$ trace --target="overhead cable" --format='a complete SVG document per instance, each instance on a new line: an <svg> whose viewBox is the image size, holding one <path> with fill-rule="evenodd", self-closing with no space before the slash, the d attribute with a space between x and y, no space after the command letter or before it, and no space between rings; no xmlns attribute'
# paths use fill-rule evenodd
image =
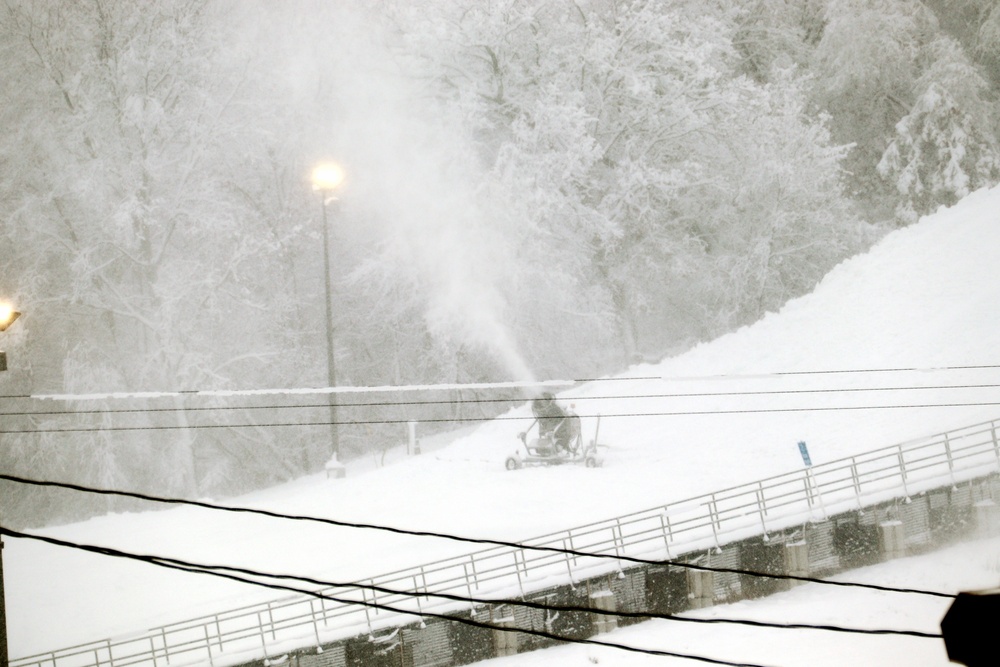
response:
<svg viewBox="0 0 1000 667"><path fill-rule="evenodd" d="M655 560L616 554L593 553L579 550L495 539L469 537L440 532L415 530L374 524L352 522L313 516L288 514L254 508L229 506L199 501L150 495L136 492L96 488L70 483L31 479L0 473L0 479L32 486L60 488L92 494L117 496L164 504L187 505L215 511L258 515L276 519L311 522L339 527L379 531L402 535L442 539L451 541L581 557L612 560L643 565L668 566L684 569L741 575L754 577L803 582L834 586L859 588L905 594L915 594L952 599L956 595L927 590L893 587L855 582L836 581L795 575L767 573L736 568L715 567L673 560Z"/></svg>
<svg viewBox="0 0 1000 667"><path fill-rule="evenodd" d="M362 606L412 616L441 619L483 629L521 633L562 642L594 645L650 655L688 659L713 664L735 667L766 667L752 663L740 663L691 654L642 648L601 640L575 638L531 628L508 627L464 617L432 612L417 613L411 610L403 609L380 603L339 598L319 591L299 589L293 586L259 581L230 572L216 571L179 560L137 555L113 549L72 543L45 537L21 533L0 527L0 534L38 540L103 555L140 561L166 568L192 573L208 575L271 589L297 593L347 605Z"/></svg>
<svg viewBox="0 0 1000 667"><path fill-rule="evenodd" d="M145 431L198 430L247 428L316 427L336 425L345 426L356 426L390 424L405 424L416 420L409 418L391 419L337 420L220 424L179 424L169 425L64 427L0 430L0 434L8 435L45 433L140 432ZM832 406L741 409L683 410L677 411L582 414L576 415L583 419L638 418L692 416L713 416L743 414L759 414L848 411L979 407L991 407L1000 406L1000 401L985 401L981 402L931 403L892 405ZM492 417L421 418L420 423L476 423L490 421L532 421L534 416L501 415Z"/></svg>
<svg viewBox="0 0 1000 667"><path fill-rule="evenodd" d="M905 636L919 638L940 639L942 634L911 630L854 628L824 624L782 623L745 619L688 617L649 611L635 612L599 609L574 605L543 603L525 599L494 598L479 598L426 590L403 590L356 582L335 582L297 575L269 573L253 569L226 565L195 563L170 557L139 554L14 531L0 527L0 532L13 537L37 540L58 546L79 549L105 555L132 559L153 564L171 565L206 574L230 574L250 578L243 581L264 585L254 577L284 581L289 581L330 588L355 589L412 598L436 598L473 605L491 605L520 607L549 612L582 613L633 619L653 619L700 624L731 624L776 629L825 631L852 634ZM425 611L391 609L396 612L411 615L430 615ZM328 597L344 604L359 604L356 600ZM317 591L292 588L297 593L312 595ZM450 615L442 614L443 618L453 619ZM331 594L319 591L325 598Z"/></svg>
<svg viewBox="0 0 1000 667"><path fill-rule="evenodd" d="M183 396L223 397L304 394L382 393L391 392L478 389L502 389L564 387L596 382L677 381L751 380L796 376L852 374L875 374L909 372L929 373L934 372L1000 369L1000 364L980 364L974 365L880 368L828 369L793 371L763 371L755 373L743 373L685 376L665 376L661 375L596 377L565 380L522 381L378 386L374 387L310 387L254 389L177 390L91 393L83 394L34 394L7 396L2 398L30 398L50 400L71 400L75 401L144 398L163 398Z"/></svg>
<svg viewBox="0 0 1000 667"><path fill-rule="evenodd" d="M991 389L1000 388L1000 384L966 384L962 385L942 385L874 387L853 387L748 391L661 393L617 395L588 395L568 397L562 400L577 402L598 401L619 401L700 398L830 394L853 394L873 392L895 392ZM0 412L0 416L44 416L177 413L220 412L234 410L254 411L261 410L291 410L321 408L329 408L329 402L317 403L250 405L192 406L96 409L84 410L28 410ZM524 397L508 398L458 398L452 399L405 401L338 402L339 408L369 408L480 404L520 404L525 402Z"/></svg>

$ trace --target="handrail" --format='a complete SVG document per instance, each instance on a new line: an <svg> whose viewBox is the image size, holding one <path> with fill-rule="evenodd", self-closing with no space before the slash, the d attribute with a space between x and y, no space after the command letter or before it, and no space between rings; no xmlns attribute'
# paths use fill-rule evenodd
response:
<svg viewBox="0 0 1000 667"><path fill-rule="evenodd" d="M622 569L621 557L669 559L769 532L929 490L945 483L953 484L1000 470L1000 445L997 438L998 419L836 460L528 540L523 548L495 547L388 573L361 583L393 590L444 593L480 599L520 596L560 583L570 583ZM287 597L162 626L124 638L101 640L11 660L11 667L160 667L198 663L221 667L365 632L372 633L405 623L428 612L440 614L469 608L469 603L346 587L322 588L321 593L353 604L337 603L305 595ZM586 552L594 557L535 550L531 546ZM378 604L402 610L404 614L378 609Z"/></svg>

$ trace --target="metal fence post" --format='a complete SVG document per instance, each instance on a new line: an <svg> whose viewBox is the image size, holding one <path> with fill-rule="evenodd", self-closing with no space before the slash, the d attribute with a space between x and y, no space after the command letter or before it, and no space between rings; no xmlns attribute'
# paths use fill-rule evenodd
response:
<svg viewBox="0 0 1000 667"><path fill-rule="evenodd" d="M424 573L423 567L420 569L424 584L423 586L425 595L423 597L429 602L428 590L426 580L426 576ZM421 601L421 597L418 593L414 598L417 604L418 614L423 617ZM414 586L414 591L416 594L419 590L416 576L415 574L413 578Z"/></svg>
<svg viewBox="0 0 1000 667"><path fill-rule="evenodd" d="M370 635L373 634L371 619L369 612L370 606L367 599L367 591L368 589L364 587L359 587L362 594L363 607L365 615L367 627Z"/></svg>
<svg viewBox="0 0 1000 667"><path fill-rule="evenodd" d="M316 639L317 647L321 647L321 641L319 631L319 625L316 616L315 608L313 599L309 599L310 607L310 616L312 621L314 632Z"/></svg>
<svg viewBox="0 0 1000 667"><path fill-rule="evenodd" d="M1000 444L998 441L995 422L991 422L991 429L992 441L996 458L997 458L998 464L1000 464Z"/></svg>
<svg viewBox="0 0 1000 667"><path fill-rule="evenodd" d="M818 483L812 468L807 468L806 471L807 483L811 488L819 505L824 520L827 518L828 514L825 507L825 502Z"/></svg>
<svg viewBox="0 0 1000 667"><path fill-rule="evenodd" d="M474 555L470 553L469 559L469 563L472 573L472 577L475 585L475 589L478 590L479 589L478 574Z"/></svg>
<svg viewBox="0 0 1000 667"><path fill-rule="evenodd" d="M721 548L719 537L719 531L721 528L718 516L716 498L714 492L708 505L709 513L709 518L715 542L715 545L717 549Z"/></svg>
<svg viewBox="0 0 1000 667"><path fill-rule="evenodd" d="M522 599L523 599L525 594L524 592L521 568L518 562L518 554L523 550L515 549L512 553L514 560L514 566ZM523 553L521 553L522 562L523 560ZM527 574L526 569L525 571L525 577Z"/></svg>
<svg viewBox="0 0 1000 667"><path fill-rule="evenodd" d="M424 566L420 566L420 571L421 579L423 583L423 587L425 594L424 596L427 601L430 601L430 597L428 591L428 587L425 569ZM418 597L418 605L419 603L419 595ZM416 586L416 579L415 584Z"/></svg>
<svg viewBox="0 0 1000 667"><path fill-rule="evenodd" d="M672 537L672 528L670 523L670 519L667 507L664 507L663 511L659 514L665 545L667 559L672 558L670 550L670 540Z"/></svg>
<svg viewBox="0 0 1000 667"><path fill-rule="evenodd" d="M615 526L612 526L612 535L614 540L615 554L618 559L618 571L621 576L623 568L620 558L624 555L625 548L624 537L622 531L621 522L619 518L615 518Z"/></svg>
<svg viewBox="0 0 1000 667"><path fill-rule="evenodd" d="M949 475L953 488L956 484L954 474L954 463L952 451L948 435L947 432L944 436L944 445L949 471Z"/></svg>
<svg viewBox="0 0 1000 667"><path fill-rule="evenodd" d="M908 489L906 468L902 445L897 445L897 455L901 480L906 500L909 501L910 497Z"/></svg>
<svg viewBox="0 0 1000 667"><path fill-rule="evenodd" d="M569 551L572 547L567 545L567 539L563 537L562 543L564 552L564 558L571 587L573 587L575 583L573 577L572 567L571 562L573 558L570 554Z"/></svg>
<svg viewBox="0 0 1000 667"><path fill-rule="evenodd" d="M762 482L758 482L758 487L756 491L757 507L763 533L766 540L768 531L765 520L766 514L766 505L763 490Z"/></svg>
<svg viewBox="0 0 1000 667"><path fill-rule="evenodd" d="M209 664L210 666L214 665L213 657L212 656L211 641L209 633L208 624L202 626L205 640L206 648L208 655Z"/></svg>
<svg viewBox="0 0 1000 667"><path fill-rule="evenodd" d="M263 655L265 660L266 665L267 656L266 639L265 640L266 633L261 613L260 611L257 612L259 631L259 635L261 642Z"/></svg>
<svg viewBox="0 0 1000 667"><path fill-rule="evenodd" d="M475 576L475 566L472 554L469 557L470 562L467 564L463 562L463 571L466 587L467 594L470 599L474 597L472 583ZM470 577L469 571L470 565L472 568L472 577ZM474 609L474 604L472 604L472 608ZM478 589L478 582L477 587Z"/></svg>
<svg viewBox="0 0 1000 667"><path fill-rule="evenodd" d="M855 457L851 457L851 463L850 467L853 485L855 492L859 511L863 511L863 505L861 497L861 483L858 471Z"/></svg>
<svg viewBox="0 0 1000 667"><path fill-rule="evenodd" d="M224 650L222 632L218 614L214 616L216 631L220 653Z"/></svg>

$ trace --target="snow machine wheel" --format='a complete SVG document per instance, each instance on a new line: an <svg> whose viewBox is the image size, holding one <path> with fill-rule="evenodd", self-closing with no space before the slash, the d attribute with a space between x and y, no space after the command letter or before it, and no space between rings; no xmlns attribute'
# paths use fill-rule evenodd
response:
<svg viewBox="0 0 1000 667"><path fill-rule="evenodd" d="M515 470L521 467L520 462L514 457L508 457L505 462L505 468L508 470Z"/></svg>
<svg viewBox="0 0 1000 667"><path fill-rule="evenodd" d="M588 456L585 460L585 467L590 468L594 468L598 467L598 463L597 459L593 456Z"/></svg>

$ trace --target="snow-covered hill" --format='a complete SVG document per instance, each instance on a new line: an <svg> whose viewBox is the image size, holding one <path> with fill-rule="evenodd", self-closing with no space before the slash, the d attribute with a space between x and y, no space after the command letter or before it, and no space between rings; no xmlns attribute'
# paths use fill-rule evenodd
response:
<svg viewBox="0 0 1000 667"><path fill-rule="evenodd" d="M589 437L600 414L600 441L609 445L602 469L567 467L505 471L503 465L525 423L503 419L489 422L447 444L375 470L349 469L347 479L327 480L322 474L232 501L282 511L487 538L518 540L799 468L797 441L806 440L817 463L1000 416L1000 387L1000 375L1000 188L974 193L958 204L888 236L868 253L840 264L813 291L759 322L659 364L634 367L617 378L591 382L559 396L582 414ZM4 560L10 651L14 657L129 632L274 597L266 590L43 545L32 541L7 539ZM191 508L110 516L42 532L66 539L203 562L226 563L264 570L354 580L472 550L454 543L229 515ZM528 416L523 405L505 417Z"/></svg>

